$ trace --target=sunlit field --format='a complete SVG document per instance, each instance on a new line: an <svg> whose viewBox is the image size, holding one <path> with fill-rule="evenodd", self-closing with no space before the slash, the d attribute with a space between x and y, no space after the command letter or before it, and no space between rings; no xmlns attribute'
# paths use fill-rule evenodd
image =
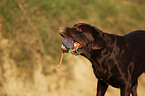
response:
<svg viewBox="0 0 145 96"><path fill-rule="evenodd" d="M77 23L81 22L88 23L97 27L101 30L108 33L114 34L123 35L135 30L145 30L145 1L143 0L83 0L0 0L0 96L95 96L96 94L97 79L94 75L91 64L88 60L83 57L79 56L74 56L70 54L65 54L62 65L61 69L57 69L61 54L60 46L62 37L59 35L58 31L59 27L64 26L72 26ZM144 96L145 92L145 73L139 79L138 92L139 96ZM110 86L105 96L119 96L120 90Z"/></svg>

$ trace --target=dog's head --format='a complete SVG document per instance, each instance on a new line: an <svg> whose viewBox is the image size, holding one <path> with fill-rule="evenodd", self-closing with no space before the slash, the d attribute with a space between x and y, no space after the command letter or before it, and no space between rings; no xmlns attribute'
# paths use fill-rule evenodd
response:
<svg viewBox="0 0 145 96"><path fill-rule="evenodd" d="M79 47L79 49L92 50L98 50L103 48L104 46L105 48L105 42L103 38L103 37L102 33L103 34L100 30L95 27L88 24L83 23L79 23L77 24L76 24L72 27L60 27L59 32L62 37L64 37L74 40L74 41L79 43L81 47ZM63 50L61 51L65 51L67 50Z"/></svg>

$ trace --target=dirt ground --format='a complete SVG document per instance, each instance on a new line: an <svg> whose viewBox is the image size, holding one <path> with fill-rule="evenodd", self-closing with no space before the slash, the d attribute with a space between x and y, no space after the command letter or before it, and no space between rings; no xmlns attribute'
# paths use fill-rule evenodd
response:
<svg viewBox="0 0 145 96"><path fill-rule="evenodd" d="M9 49L10 49L13 43L13 42L10 41L4 38L0 35L0 78L0 90L0 96L95 96L96 92L97 79L95 77L92 69L91 64L88 60L83 57L79 56L75 56L68 54L65 55L65 58L69 59L71 58L75 58L72 60L70 60L70 62L66 64L62 64L62 65L61 69L57 69L57 68L56 64L50 64L53 66L50 66L49 70L49 74L45 75L42 73L43 69L43 61L38 57L40 56L36 54L37 60L37 65L34 71L33 72L33 76L28 78L27 75L30 75L26 73L19 74L19 71L16 65L17 62L14 62L10 57ZM145 92L145 74L143 74L139 79L139 83L138 92L139 96L144 96ZM119 89L114 88L110 86L105 96L119 96ZM49 56L46 58L50 58ZM69 63L69 67L67 66Z"/></svg>

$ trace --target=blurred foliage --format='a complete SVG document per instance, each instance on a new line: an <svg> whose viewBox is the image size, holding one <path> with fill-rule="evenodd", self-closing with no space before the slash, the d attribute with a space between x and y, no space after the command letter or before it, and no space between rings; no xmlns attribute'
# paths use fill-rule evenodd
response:
<svg viewBox="0 0 145 96"><path fill-rule="evenodd" d="M72 26L76 23L81 22L86 22L93 25L98 26L102 30L106 31L110 33L122 35L130 31L138 29L145 29L145 2L142 0L132 2L132 0L0 0L0 15L2 26L3 24L2 31L2 36L8 39L13 42L13 46L10 51L10 57L16 62L18 67L23 70L30 70L30 73L33 73L30 68L34 69L33 68L35 64L35 57L36 53L40 54L42 59L46 64L45 66L50 66L50 64L57 64L59 61L61 51L60 50L61 42L61 38L58 33L58 28L61 26ZM37 32L29 25L28 18L37 30ZM17 1L21 4L24 10L20 8ZM41 53L41 47L45 51ZM47 67L43 68L47 71ZM50 58L44 58L48 56ZM37 42L41 41L41 43Z"/></svg>

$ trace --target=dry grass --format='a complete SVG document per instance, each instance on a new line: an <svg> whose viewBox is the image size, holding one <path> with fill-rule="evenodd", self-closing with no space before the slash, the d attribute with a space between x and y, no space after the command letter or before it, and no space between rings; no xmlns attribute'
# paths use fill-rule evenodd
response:
<svg viewBox="0 0 145 96"><path fill-rule="evenodd" d="M97 80L93 74L92 70L91 65L85 58L80 57L76 57L69 54L64 57L62 68L59 70L56 69L57 64L59 61L61 52L60 50L61 42L61 38L57 32L60 26L71 26L78 22L86 22L96 26L101 29L109 33L119 34L122 35L127 33L130 31L138 29L145 29L145 2L141 0L133 2L132 1L120 0L69 0L0 0L0 96L70 96L95 96L96 92L96 82ZM145 85L144 74L139 80L139 86L138 90L139 96L143 96L145 93L143 90ZM108 91L106 96L111 96L113 95L118 96L120 90L113 88L109 87Z"/></svg>

